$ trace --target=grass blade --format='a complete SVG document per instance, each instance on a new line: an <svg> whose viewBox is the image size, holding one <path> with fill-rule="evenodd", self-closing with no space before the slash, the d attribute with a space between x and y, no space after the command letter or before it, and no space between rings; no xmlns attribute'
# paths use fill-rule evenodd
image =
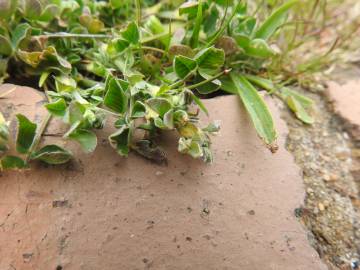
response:
<svg viewBox="0 0 360 270"><path fill-rule="evenodd" d="M271 37L280 26L284 23L286 19L287 13L292 6L298 2L298 0L290 0L285 3L272 13L265 21L260 27L257 31L255 35L255 38L262 39L266 40Z"/></svg>
<svg viewBox="0 0 360 270"><path fill-rule="evenodd" d="M199 35L201 26L203 19L202 2L203 1L199 0L198 5L197 15L194 28L193 31L190 41L190 44L192 48L196 48L198 46L199 40Z"/></svg>

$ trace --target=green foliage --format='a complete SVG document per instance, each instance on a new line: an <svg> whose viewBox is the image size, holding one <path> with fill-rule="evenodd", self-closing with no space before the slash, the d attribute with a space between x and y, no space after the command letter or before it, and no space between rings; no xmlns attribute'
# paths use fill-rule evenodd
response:
<svg viewBox="0 0 360 270"><path fill-rule="evenodd" d="M271 150L272 152L276 152L277 147L275 143L276 137L276 133L272 117L265 103L257 91L253 86L244 76L240 75L231 74L231 79L233 86L237 91L245 107L246 108L259 135L264 141Z"/></svg>
<svg viewBox="0 0 360 270"><path fill-rule="evenodd" d="M56 145L48 145L31 154L31 159L34 160L40 160L48 164L55 165L62 164L67 162L72 158L72 154L68 151Z"/></svg>
<svg viewBox="0 0 360 270"><path fill-rule="evenodd" d="M39 140L50 117L56 117L68 124L68 130L64 135L64 139L74 140L87 152L93 152L97 145L96 129L102 129L107 119L115 120L115 132L109 136L109 144L122 156L127 156L132 150L155 162L165 162L166 156L155 142L162 131L175 130L179 136L178 151L211 163L213 159L211 151L211 134L218 132L218 124L210 124L206 127L200 127L198 111L209 112L197 94L208 95L217 91L225 91L239 96L251 118L259 136L274 152L276 135L272 118L268 109L255 87L264 88L280 97L298 117L306 123L312 123L307 100L288 88L282 87L278 88L276 83L257 75L265 70L277 54L271 45L278 29L284 24L289 10L297 2L292 0L277 9L266 20L259 20L244 1L162 1L154 5L156 1L93 1L87 0L77 1L25 0L20 2L0 0L0 80L12 75L13 70L20 70L27 77L36 77L49 100L45 106L49 114L40 128L22 115L18 115L17 149L21 157L6 156L2 158L2 169L25 168L32 159L52 164L66 163L73 156L70 152L56 145L49 145L38 149ZM0 151L5 152L7 148L8 129L5 121L0 114ZM11 70L6 67L11 62Z"/></svg>

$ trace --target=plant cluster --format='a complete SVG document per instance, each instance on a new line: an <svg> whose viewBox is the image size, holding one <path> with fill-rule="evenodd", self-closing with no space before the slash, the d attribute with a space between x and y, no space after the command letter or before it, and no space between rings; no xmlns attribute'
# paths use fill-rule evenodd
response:
<svg viewBox="0 0 360 270"><path fill-rule="evenodd" d="M9 133L7 122L0 113L0 148L2 169L25 168L31 160L39 160L51 164L61 164L71 159L71 152L56 145L39 146L41 136L51 118L56 117L68 124L69 128L64 137L78 142L86 152L95 151L97 140L94 130L103 128L106 120L113 119L116 131L109 135L109 142L121 156L126 156L132 150L151 160L165 163L166 157L155 141L161 132L174 130L179 134L178 150L195 158L201 158L206 162L212 162L210 135L220 130L216 122L201 128L199 121L200 110L207 114L207 110L199 97L206 97L214 92L236 94L241 98L259 136L272 152L276 151L276 133L272 117L258 90L263 89L283 100L300 120L311 124L313 120L309 113L313 101L280 84L276 83L269 78L260 76L279 52L271 39L286 21L289 9L297 4L296 0L287 1L261 22L252 14L245 1L219 0L180 1L118 0L102 1L80 0L0 0L0 78L36 78L39 86L46 94L48 102L45 106L49 114L38 127L23 115L17 115L18 125L16 149L20 156L6 155Z"/></svg>

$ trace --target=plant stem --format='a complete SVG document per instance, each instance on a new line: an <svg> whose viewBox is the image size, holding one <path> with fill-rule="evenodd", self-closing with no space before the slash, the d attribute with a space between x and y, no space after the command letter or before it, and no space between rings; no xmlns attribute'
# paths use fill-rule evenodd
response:
<svg viewBox="0 0 360 270"><path fill-rule="evenodd" d="M154 41L154 40L161 39L161 38L169 36L169 33L163 33L155 35L145 38L142 40L141 41L142 44Z"/></svg>
<svg viewBox="0 0 360 270"><path fill-rule="evenodd" d="M141 21L141 5L140 0L135 0L136 11L136 15L137 23L138 27L140 27Z"/></svg>
<svg viewBox="0 0 360 270"><path fill-rule="evenodd" d="M97 110L99 110L112 115L119 117L121 116L121 114L115 113L100 107L97 107Z"/></svg>
<svg viewBox="0 0 360 270"><path fill-rule="evenodd" d="M143 49L144 50L148 50L158 52L164 54L166 54L166 51L158 48L147 46L143 46L137 50Z"/></svg>
<svg viewBox="0 0 360 270"><path fill-rule="evenodd" d="M176 82L169 86L171 90L172 89L173 89L185 83L193 74L193 72L190 72L189 74L182 79Z"/></svg>
<svg viewBox="0 0 360 270"><path fill-rule="evenodd" d="M238 10L238 5L236 5L233 9L232 13L226 21L225 23L225 17L227 17L226 13L225 16L223 20L222 24L220 28L212 39L207 43L206 47L208 47L212 46L223 33L226 29L226 28L231 22L233 18L236 14L237 8ZM227 13L227 8L226 11Z"/></svg>
<svg viewBox="0 0 360 270"><path fill-rule="evenodd" d="M48 33L46 32L45 34L37 36L33 36L35 37L46 38L95 38L102 39L111 38L115 37L113 35L101 34L73 34L64 32L52 33Z"/></svg>
<svg viewBox="0 0 360 270"><path fill-rule="evenodd" d="M40 126L35 135L34 140L29 150L29 152L26 158L26 162L29 162L31 157L31 154L35 151L39 144L41 139L42 135L46 129L52 117L53 116L49 113L48 113L42 122Z"/></svg>
<svg viewBox="0 0 360 270"><path fill-rule="evenodd" d="M39 144L42 136L46 129L52 117L53 116L49 113L47 113L46 117L45 117L40 126L36 132L32 145L31 145L27 156L26 157L26 162L29 162L32 154L35 151ZM51 99L48 94L47 86L48 85L44 84L45 95L48 101L51 102Z"/></svg>
<svg viewBox="0 0 360 270"><path fill-rule="evenodd" d="M192 85L188 87L186 87L190 90L194 89L205 84L215 80L222 76L223 75L225 75L231 72L231 69L227 69L217 74L212 77L210 77L210 78L193 85Z"/></svg>

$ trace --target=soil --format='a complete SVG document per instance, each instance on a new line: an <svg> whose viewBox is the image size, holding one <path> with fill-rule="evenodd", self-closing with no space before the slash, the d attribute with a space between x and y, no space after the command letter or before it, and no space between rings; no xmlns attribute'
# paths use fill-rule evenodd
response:
<svg viewBox="0 0 360 270"><path fill-rule="evenodd" d="M334 107L325 92L311 93L307 90L305 94L309 95L316 101L315 122L313 126L307 126L298 121L294 121L294 118L287 109L283 108L283 118L287 122L289 129L287 144L288 150L294 155L296 163L302 168L306 194L306 198L303 207L296 210L296 214L312 234L310 241L322 258L328 265L330 269L359 269L360 247L360 216L359 183L353 169L359 152L359 146L356 138L349 136L353 132L348 128L354 126L335 112ZM356 101L352 106L356 109Z"/></svg>

